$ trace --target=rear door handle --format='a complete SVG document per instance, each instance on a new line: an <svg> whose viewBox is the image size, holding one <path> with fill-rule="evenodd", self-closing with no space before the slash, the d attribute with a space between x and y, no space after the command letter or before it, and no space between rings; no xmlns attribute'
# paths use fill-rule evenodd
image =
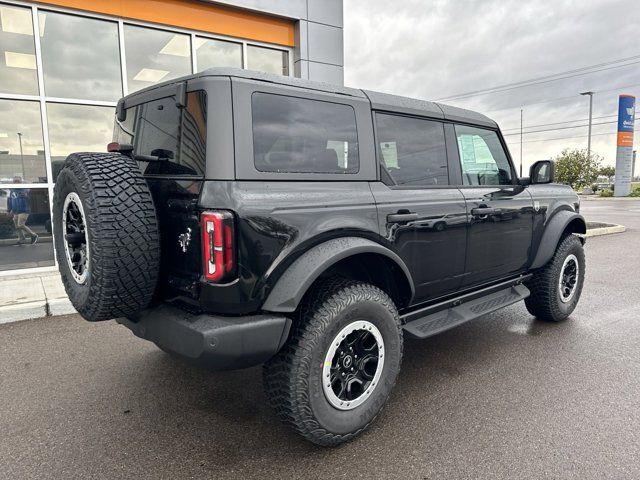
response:
<svg viewBox="0 0 640 480"><path fill-rule="evenodd" d="M474 217L475 216L499 215L503 211L499 208L481 207L477 208L475 208L471 209L471 213Z"/></svg>
<svg viewBox="0 0 640 480"><path fill-rule="evenodd" d="M410 213L401 213L391 214L387 215L387 223L400 223L405 222L414 221L419 219L419 215L417 213L413 213L409 212Z"/></svg>

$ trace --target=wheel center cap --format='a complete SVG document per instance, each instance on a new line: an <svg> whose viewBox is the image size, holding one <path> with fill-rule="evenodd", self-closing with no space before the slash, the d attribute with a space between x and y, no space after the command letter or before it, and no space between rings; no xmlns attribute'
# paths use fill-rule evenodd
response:
<svg viewBox="0 0 640 480"><path fill-rule="evenodd" d="M343 362L343 366L346 368L350 368L353 362L352 356L348 355L344 357Z"/></svg>

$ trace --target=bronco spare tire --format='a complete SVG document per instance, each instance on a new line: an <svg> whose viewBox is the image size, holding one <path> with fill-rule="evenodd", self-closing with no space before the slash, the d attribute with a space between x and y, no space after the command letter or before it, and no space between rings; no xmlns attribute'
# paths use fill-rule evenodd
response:
<svg viewBox="0 0 640 480"><path fill-rule="evenodd" d="M135 160L117 153L74 153L67 158L55 184L53 212L54 237L60 273L67 293L75 309L88 321L97 321L133 315L148 305L152 298L158 278L160 255L158 224L151 194Z"/></svg>

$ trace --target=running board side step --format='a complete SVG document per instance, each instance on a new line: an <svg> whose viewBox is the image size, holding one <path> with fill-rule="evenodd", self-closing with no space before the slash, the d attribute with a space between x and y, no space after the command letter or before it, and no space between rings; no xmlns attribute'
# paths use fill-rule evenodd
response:
<svg viewBox="0 0 640 480"><path fill-rule="evenodd" d="M449 329L527 298L531 293L525 285L518 284L468 301L452 307L429 314L406 323L403 328L410 336L421 339L429 337Z"/></svg>

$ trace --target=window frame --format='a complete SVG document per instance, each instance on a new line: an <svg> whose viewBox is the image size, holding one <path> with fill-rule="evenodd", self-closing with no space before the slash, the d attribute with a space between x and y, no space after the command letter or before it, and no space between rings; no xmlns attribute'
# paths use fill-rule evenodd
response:
<svg viewBox="0 0 640 480"><path fill-rule="evenodd" d="M508 148L500 130L498 127L492 128L471 123L461 122L451 122L452 129L455 142L454 148L455 152L455 157L454 161L456 168L457 187L462 189L465 188L488 188L511 187L519 184L519 179L512 159ZM470 127L482 130L490 131L495 133L503 150L511 171L511 183L507 184L491 185L466 185L463 183L461 158L455 128L457 125Z"/></svg>
<svg viewBox="0 0 640 480"><path fill-rule="evenodd" d="M454 185L452 181L452 167L451 163L452 151L452 143L448 127L451 123L441 118L428 116L414 115L390 110L372 109L372 113L374 130L374 145L376 156L376 163L379 176L379 180L391 189L402 190L442 189L449 189ZM379 146L378 121L377 122L378 114L393 115L393 116L411 118L425 121L429 121L442 124L445 146L448 181L447 184L437 185L398 185L385 167Z"/></svg>
<svg viewBox="0 0 640 480"><path fill-rule="evenodd" d="M367 98L317 91L301 87L263 82L251 79L232 77L234 139L235 149L235 176L237 180L314 181L375 181L377 177L370 104ZM295 172L262 172L257 169L254 162L252 108L251 103L252 95L256 92L331 103L352 107L355 113L356 131L358 145L359 171L354 173L317 173Z"/></svg>

